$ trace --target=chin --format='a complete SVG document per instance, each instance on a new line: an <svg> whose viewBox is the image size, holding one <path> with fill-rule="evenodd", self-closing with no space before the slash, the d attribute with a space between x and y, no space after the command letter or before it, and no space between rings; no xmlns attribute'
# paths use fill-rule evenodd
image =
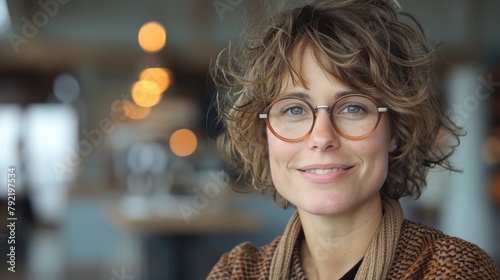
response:
<svg viewBox="0 0 500 280"><path fill-rule="evenodd" d="M347 204L345 199L341 197L330 197L328 198L322 197L318 199L310 199L306 201L303 201L296 206L302 210L314 215L332 215L339 214L347 210Z"/></svg>

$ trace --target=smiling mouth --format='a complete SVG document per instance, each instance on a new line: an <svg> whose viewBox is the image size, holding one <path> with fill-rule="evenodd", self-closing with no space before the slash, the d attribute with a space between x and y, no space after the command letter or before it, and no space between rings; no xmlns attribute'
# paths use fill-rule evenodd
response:
<svg viewBox="0 0 500 280"><path fill-rule="evenodd" d="M349 169L353 167L349 167L347 168L341 168L323 169L315 169L301 170L302 172L314 174L323 175L321 174L333 173L341 171L344 171Z"/></svg>

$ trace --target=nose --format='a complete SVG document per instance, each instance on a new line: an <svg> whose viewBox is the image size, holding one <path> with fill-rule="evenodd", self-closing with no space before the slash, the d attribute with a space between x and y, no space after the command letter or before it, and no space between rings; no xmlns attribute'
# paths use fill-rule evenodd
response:
<svg viewBox="0 0 500 280"><path fill-rule="evenodd" d="M328 113L327 106L317 106L316 120L310 135L308 139L309 143L308 144L309 148L314 150L325 151L331 149L338 149L340 142L340 137L335 130L333 126ZM323 108L326 110L318 110Z"/></svg>

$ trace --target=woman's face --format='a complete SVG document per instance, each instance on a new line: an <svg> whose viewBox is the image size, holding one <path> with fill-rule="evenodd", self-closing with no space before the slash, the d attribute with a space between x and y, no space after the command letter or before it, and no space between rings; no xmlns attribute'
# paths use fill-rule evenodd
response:
<svg viewBox="0 0 500 280"><path fill-rule="evenodd" d="M388 155L395 143L390 137L388 114L383 114L376 130L369 136L360 140L350 140L342 137L334 129L330 121L327 110L319 109L317 115L316 122L310 136L303 141L296 143L285 142L279 139L267 129L271 173L274 184L278 192L286 199L300 210L319 215L331 215L347 213L371 202L378 198L379 191L386 178L388 166ZM308 85L309 89L293 84L290 78L285 79L281 97L294 92L303 94L314 107L318 105L332 105L339 95L352 90L342 85L338 81L324 73L315 60L311 51L307 48L303 55L300 70Z"/></svg>

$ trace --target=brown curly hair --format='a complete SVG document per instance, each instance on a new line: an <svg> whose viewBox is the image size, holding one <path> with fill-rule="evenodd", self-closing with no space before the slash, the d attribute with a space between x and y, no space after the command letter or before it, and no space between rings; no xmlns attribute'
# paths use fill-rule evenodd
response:
<svg viewBox="0 0 500 280"><path fill-rule="evenodd" d="M299 73L299 66L292 62L292 53L310 48L321 68L346 86L372 96L389 108L391 133L398 143L398 149L390 154L387 178L381 190L383 194L395 199L405 196L419 197L426 184L426 178L429 168L439 165L449 170L454 170L448 159L458 144L461 131L446 115L436 85L433 71L437 50L430 46L420 25L410 14L401 12L393 5L396 1L382 0L338 0L334 1L318 1L312 4L282 12L271 20L264 34L256 37L250 33L237 49L230 47L221 52L211 68L211 74L217 88L216 106L225 129L217 139L219 151L231 168L238 174L238 178L261 192L272 191L275 200L280 207L288 208L288 203L274 188L270 172L265 122L258 117L260 112L278 96L285 75L291 75L294 83L305 84ZM401 15L411 20L411 25L400 20ZM454 146L442 138L456 140Z"/></svg>

